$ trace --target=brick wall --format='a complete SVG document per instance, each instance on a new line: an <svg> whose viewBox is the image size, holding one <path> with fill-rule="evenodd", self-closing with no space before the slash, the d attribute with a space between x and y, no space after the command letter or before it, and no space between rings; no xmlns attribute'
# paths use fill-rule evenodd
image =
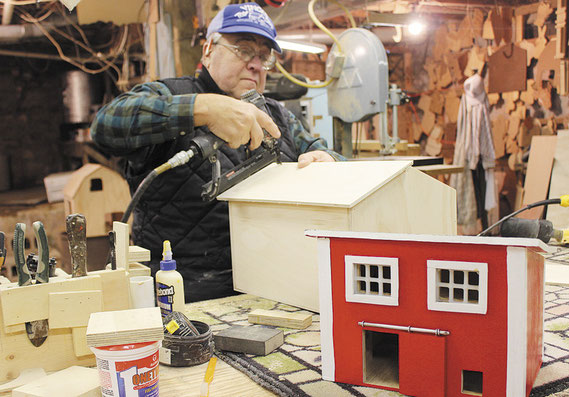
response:
<svg viewBox="0 0 569 397"><path fill-rule="evenodd" d="M1 185L13 189L25 188L43 183L43 177L51 173L64 170L59 141L60 128L63 118L61 87L62 62L38 60L30 60L22 58L0 57L0 118L1 156L7 156L7 161L0 161L1 175L7 175L10 181ZM8 165L8 172L4 169Z"/></svg>

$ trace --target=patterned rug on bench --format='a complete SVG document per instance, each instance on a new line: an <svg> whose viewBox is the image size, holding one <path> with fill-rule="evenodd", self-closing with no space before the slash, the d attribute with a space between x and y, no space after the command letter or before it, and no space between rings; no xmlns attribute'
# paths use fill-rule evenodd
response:
<svg viewBox="0 0 569 397"><path fill-rule="evenodd" d="M320 396L324 397L361 396L403 396L397 392L325 381L321 379L319 316L314 313L312 326L302 330L283 328L285 339L284 344L267 356L256 356L238 353L216 351L217 356L245 373L255 381L279 396ZM545 348L544 361L530 397L553 396L569 396L569 287L562 286L546 285L545 304ZM193 303L187 306L186 314L189 318L210 324L214 333L224 328L234 325L248 325L247 316L250 311L256 309L272 309L293 312L306 312L295 307L250 295L244 294L231 297L208 301Z"/></svg>

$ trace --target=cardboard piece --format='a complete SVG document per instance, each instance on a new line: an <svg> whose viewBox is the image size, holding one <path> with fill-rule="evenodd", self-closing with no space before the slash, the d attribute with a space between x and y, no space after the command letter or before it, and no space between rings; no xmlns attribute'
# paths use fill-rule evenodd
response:
<svg viewBox="0 0 569 397"><path fill-rule="evenodd" d="M534 136L532 140L524 186L524 194L522 202L522 207L535 202L546 199L549 188L549 184L557 140L557 136ZM528 219L541 219L545 207L541 206L519 213L518 217Z"/></svg>
<svg viewBox="0 0 569 397"><path fill-rule="evenodd" d="M491 18L494 11L495 10L490 10L486 19L485 20L483 25L482 38L486 40L495 40L495 37L492 24Z"/></svg>
<svg viewBox="0 0 569 397"><path fill-rule="evenodd" d="M436 121L436 114L430 111L425 111L421 122L422 131L426 134L429 135L434 126Z"/></svg>
<svg viewBox="0 0 569 397"><path fill-rule="evenodd" d="M474 46L468 53L468 60L466 65L464 69L464 75L469 77L473 75L478 72L482 71L485 64L486 53L486 49L476 46Z"/></svg>
<svg viewBox="0 0 569 397"><path fill-rule="evenodd" d="M549 3L541 1L538 6L537 13L537 14L533 24L539 27L543 26L545 22L546 21L553 10L553 9Z"/></svg>
<svg viewBox="0 0 569 397"><path fill-rule="evenodd" d="M458 57L454 54L449 53L445 55L444 59L453 80L456 81L460 81L463 77L463 71L460 66L458 59Z"/></svg>
<svg viewBox="0 0 569 397"><path fill-rule="evenodd" d="M425 94L421 95L421 96L417 105L417 109L418 108L424 111L429 111L431 106L431 96Z"/></svg>
<svg viewBox="0 0 569 397"><path fill-rule="evenodd" d="M505 153L505 148L507 125L507 119L503 114L492 119L492 126L493 140L496 158L504 157Z"/></svg>
<svg viewBox="0 0 569 397"><path fill-rule="evenodd" d="M121 6L117 7L116 1L112 0L81 0L76 7L78 21L80 25L98 22L111 22L116 25L120 25L134 23L144 23L147 19L147 9L145 0L125 0L121 2Z"/></svg>
<svg viewBox="0 0 569 397"><path fill-rule="evenodd" d="M549 194L549 198L558 198L564 195L568 194L569 178L569 130L557 130L557 138ZM568 208L557 205L550 205L547 211L547 219L551 221L556 229L569 229L569 223Z"/></svg>
<svg viewBox="0 0 569 397"><path fill-rule="evenodd" d="M528 79L527 82L526 87L526 91L521 92L520 97L520 99L526 104L524 105L530 106L534 103L536 98L535 99L534 80L532 79Z"/></svg>
<svg viewBox="0 0 569 397"><path fill-rule="evenodd" d="M430 134L425 148L427 155L432 156L438 156L441 152L442 146L441 142L443 131L440 125L435 125Z"/></svg>
<svg viewBox="0 0 569 397"><path fill-rule="evenodd" d="M460 98L453 93L455 92L449 91L445 97L445 113L447 118L450 123L456 123L457 121L460 104Z"/></svg>
<svg viewBox="0 0 569 397"><path fill-rule="evenodd" d="M539 56L538 62L535 68L534 77L538 87L541 87L544 81L550 81L554 88L558 88L560 81L559 76L560 60L555 59L556 53L556 40L554 37L545 47L543 51Z"/></svg>
<svg viewBox="0 0 569 397"><path fill-rule="evenodd" d="M496 51L488 60L488 93L515 91L526 91L526 70L527 54L525 50L513 44L507 44Z"/></svg>
<svg viewBox="0 0 569 397"><path fill-rule="evenodd" d="M443 113L444 99L444 98L440 92L441 91L436 91L432 94L431 99L431 101L429 110L439 115Z"/></svg>

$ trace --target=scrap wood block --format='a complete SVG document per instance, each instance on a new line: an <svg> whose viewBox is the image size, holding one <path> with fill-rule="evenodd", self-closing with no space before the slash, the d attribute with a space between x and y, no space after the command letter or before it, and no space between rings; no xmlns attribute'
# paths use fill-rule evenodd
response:
<svg viewBox="0 0 569 397"><path fill-rule="evenodd" d="M128 262L129 264L135 262L143 262L150 261L151 257L150 250L149 250L145 248L134 245L133 246L129 246L128 255Z"/></svg>
<svg viewBox="0 0 569 397"><path fill-rule="evenodd" d="M102 290L96 290L94 291L81 291L55 292L49 293L49 325L51 329L81 327L87 326L90 314L94 312L100 312L102 309Z"/></svg>
<svg viewBox="0 0 569 397"><path fill-rule="evenodd" d="M255 309L248 314L248 321L251 323L298 329L304 329L312 324L312 314L302 313L296 313L274 310Z"/></svg>
<svg viewBox="0 0 569 397"><path fill-rule="evenodd" d="M149 308L144 308L127 310L100 312L91 314L87 328L86 334L87 344L92 347L148 342L162 340L164 336L162 320L159 307L153 307Z"/></svg>
<svg viewBox="0 0 569 397"><path fill-rule="evenodd" d="M234 326L220 331L214 335L214 342L217 349L257 355L267 355L284 343L284 335L282 330L267 327L245 326Z"/></svg>
<svg viewBox="0 0 569 397"><path fill-rule="evenodd" d="M130 305L129 302L130 296L127 274L124 269L109 270L101 270L89 272L89 276L99 276L102 284L102 310L98 311L112 311L129 309ZM129 269L128 276L132 275Z"/></svg>
<svg viewBox="0 0 569 397"><path fill-rule="evenodd" d="M37 379L17 388L12 391L12 396L17 397L47 397L64 395L68 397L96 397L101 396L101 391L98 370L94 368L89 368L78 366L71 366L71 367Z"/></svg>
<svg viewBox="0 0 569 397"><path fill-rule="evenodd" d="M22 287L12 284L0 286L0 302L2 314L2 322L5 327L24 323L30 321L40 320L49 318L49 293L81 291L94 291L101 290L101 277L89 275L84 277L71 278L54 280L44 284L36 284Z"/></svg>

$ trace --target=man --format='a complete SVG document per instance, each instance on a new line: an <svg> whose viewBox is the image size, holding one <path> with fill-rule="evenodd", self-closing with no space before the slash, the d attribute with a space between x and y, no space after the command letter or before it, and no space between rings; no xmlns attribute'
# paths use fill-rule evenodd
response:
<svg viewBox="0 0 569 397"><path fill-rule="evenodd" d="M99 111L91 127L92 138L104 151L127 158L126 177L133 192L148 173L180 151L188 149L190 140L195 136L213 133L226 142L218 151L223 173L241 163L258 150L263 138L263 129L278 140L282 161L298 161L301 168L315 161L333 161L342 157L327 149L321 141L310 136L295 117L277 102L267 99L270 116L249 103L240 100L241 95L252 88L263 93L267 73L275 64L274 51L281 51L275 39L276 31L268 15L255 3L225 6L210 23L202 53L202 71L198 77L184 77L143 84L119 96ZM202 185L211 179L211 165L207 159L198 159L166 172L154 180L142 197L134 212L133 243L151 250L153 272L157 270L163 240L171 240L174 258L184 279L186 302L220 297L233 294L231 267L228 212L227 203L219 201L203 202L200 196Z"/></svg>

